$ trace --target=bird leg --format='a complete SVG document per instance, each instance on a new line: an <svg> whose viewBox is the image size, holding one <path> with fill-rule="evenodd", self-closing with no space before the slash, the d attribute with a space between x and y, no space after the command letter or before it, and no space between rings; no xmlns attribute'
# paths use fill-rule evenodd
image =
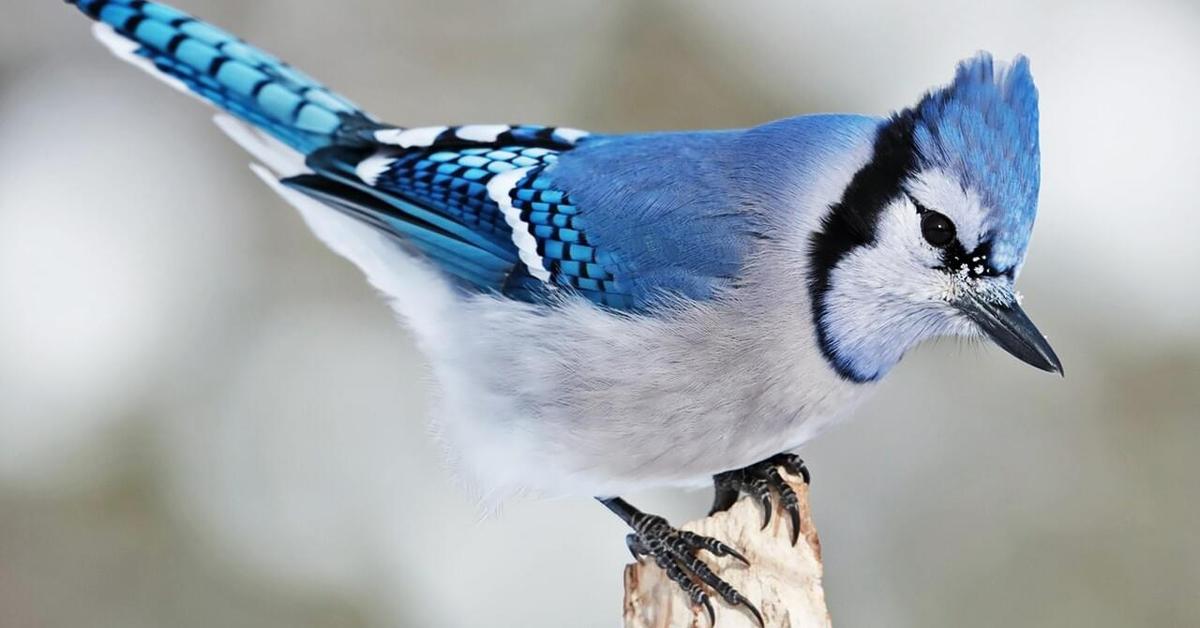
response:
<svg viewBox="0 0 1200 628"><path fill-rule="evenodd" d="M741 494L745 493L760 503L763 509L763 530L769 525L773 509L772 492L777 494L783 510L788 513L792 528L791 542L795 546L800 532L800 516L798 496L780 474L780 468L792 475L800 476L806 484L810 483L810 475L802 460L794 454L782 453L741 469L721 473L714 476L714 502L709 514L726 510L733 505Z"/></svg>
<svg viewBox="0 0 1200 628"><path fill-rule="evenodd" d="M645 513L618 497L597 499L629 525L634 531L626 537L626 544L636 560L650 556L673 582L677 584L695 605L702 606L708 615L711 623L715 623L715 613L709 598L712 590L732 606L744 606L755 618L760 626L765 625L761 613L744 596L714 573L698 555L702 550L718 557L730 556L749 566L749 561L740 553L729 546L715 539L672 527L663 517Z"/></svg>

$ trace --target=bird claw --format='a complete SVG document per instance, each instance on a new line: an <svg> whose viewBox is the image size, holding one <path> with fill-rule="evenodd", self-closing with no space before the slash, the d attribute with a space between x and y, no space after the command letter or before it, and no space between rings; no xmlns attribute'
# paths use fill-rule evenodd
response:
<svg viewBox="0 0 1200 628"><path fill-rule="evenodd" d="M796 454L782 453L742 469L725 472L714 476L714 502L710 514L728 509L743 492L760 503L763 510L762 529L766 529L770 522L774 509L772 493L777 494L780 506L788 515L791 525L791 544L795 545L799 538L801 518L798 495L780 474L780 468L792 475L801 477L807 485L812 478L803 461Z"/></svg>
<svg viewBox="0 0 1200 628"><path fill-rule="evenodd" d="M653 558L656 564L663 569L670 580L680 587L694 605L702 607L709 618L711 625L715 625L715 611L710 599L710 590L716 593L731 606L741 606L754 616L760 626L764 626L764 620L759 610L731 585L719 577L698 555L702 550L719 557L729 556L749 566L749 561L739 552L717 539L674 528L660 516L638 513L630 523L635 532L626 536L626 545L637 559L646 556Z"/></svg>
<svg viewBox="0 0 1200 628"><path fill-rule="evenodd" d="M688 531L679 531L679 534L684 538L687 543L693 547L705 550L714 555L720 557L730 556L744 564L749 567L750 563L745 556L728 545L714 538L701 535Z"/></svg>

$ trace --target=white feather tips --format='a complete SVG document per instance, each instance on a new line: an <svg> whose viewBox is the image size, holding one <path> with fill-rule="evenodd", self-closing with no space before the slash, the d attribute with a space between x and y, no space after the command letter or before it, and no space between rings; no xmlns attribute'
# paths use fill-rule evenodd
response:
<svg viewBox="0 0 1200 628"><path fill-rule="evenodd" d="M500 134L514 130L512 126L501 124L478 124L457 127L439 126L408 128L391 128L375 131L373 136L376 141L382 144L398 146L402 148L427 147L433 146L440 136L448 131L452 132L453 137L462 141L488 144L498 142ZM564 143L574 144L591 133L583 130L569 127L552 127L554 139Z"/></svg>
<svg viewBox="0 0 1200 628"><path fill-rule="evenodd" d="M511 126L502 124L496 125L484 125L468 125L459 127L455 133L459 139L470 141L485 143L495 142L500 134L510 130Z"/></svg>
<svg viewBox="0 0 1200 628"><path fill-rule="evenodd" d="M437 137L447 130L447 126L432 126L407 129L382 129L374 133L374 139L382 144L395 145L403 148L422 147L427 147L433 144Z"/></svg>
<svg viewBox="0 0 1200 628"><path fill-rule="evenodd" d="M517 246L520 259L527 267L532 275L542 281L550 283L551 277L537 251L537 242L529 231L528 226L520 217L520 210L514 207L510 192L525 175L530 168L520 168L501 173L493 177L487 184L488 193L491 199L498 204L512 233L512 241Z"/></svg>
<svg viewBox="0 0 1200 628"><path fill-rule="evenodd" d="M560 139L568 143L573 144L585 136L589 135L589 132L579 129L567 127L557 127L554 132L554 135Z"/></svg>
<svg viewBox="0 0 1200 628"><path fill-rule="evenodd" d="M375 185L381 175L391 166L394 161L394 157L385 151L380 151L360 162L356 167L356 174L363 182L371 186Z"/></svg>

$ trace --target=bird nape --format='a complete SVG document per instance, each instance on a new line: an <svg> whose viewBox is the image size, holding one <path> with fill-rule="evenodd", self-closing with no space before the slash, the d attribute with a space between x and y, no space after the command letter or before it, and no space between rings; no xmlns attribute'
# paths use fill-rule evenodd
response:
<svg viewBox="0 0 1200 628"><path fill-rule="evenodd" d="M481 124L408 128L382 123L305 74L222 30L162 4L137 0L76 0L71 3L96 20L94 34L120 58L223 111L217 125L256 158L255 173L298 210L315 235L362 270L419 339L442 391L433 421L460 471L488 502L518 493L595 496L633 529L626 541L635 556L652 558L711 617L712 594L764 621L757 607L706 566L702 553L745 559L724 542L678 530L617 496L651 486L715 485L714 511L728 507L744 493L768 507L778 499L797 534L796 496L780 476L780 469L808 476L794 451L843 414L918 343L937 336L985 336L1025 363L1061 374L1061 362L1022 310L1013 285L1025 258L1040 185L1037 95L1026 58L1001 65L984 53L961 63L952 82L888 118L843 114L798 116L741 130L598 135L572 128L523 124Z"/></svg>

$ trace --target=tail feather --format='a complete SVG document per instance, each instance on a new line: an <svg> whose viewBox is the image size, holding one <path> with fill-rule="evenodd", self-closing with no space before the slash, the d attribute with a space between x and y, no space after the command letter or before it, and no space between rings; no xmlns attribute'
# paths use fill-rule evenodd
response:
<svg viewBox="0 0 1200 628"><path fill-rule="evenodd" d="M134 64L179 89L201 98L262 129L304 155L334 143L360 143L363 130L380 126L354 104L273 56L254 47L224 31L168 6L140 0L67 0L99 22L96 27L96 36L119 57Z"/></svg>
<svg viewBox="0 0 1200 628"><path fill-rule="evenodd" d="M456 238L434 226L404 214L399 214L378 198L352 186L322 175L299 175L281 180L283 186L302 193L340 211L377 227L382 231L400 236L426 256L437 261L442 270L480 288L502 284L512 268L512 262L498 258Z"/></svg>
<svg viewBox="0 0 1200 628"><path fill-rule="evenodd" d="M404 266L403 257L414 252L461 285L481 290L513 290L515 295L528 293L535 288L528 276L515 270L520 258L508 239L464 221L449 203L451 188L442 180L429 183L442 186L445 197L434 202L404 186L382 187L363 173L375 166L386 168L403 146L381 149L378 131L395 141L422 138L429 144L446 134L445 145L459 146L465 143L496 144L501 141L555 143L579 133L531 126L489 125L442 127L435 133L419 129L406 134L402 128L378 124L355 105L276 58L215 27L165 5L141 0L66 0L99 22L93 27L97 38L119 57L180 90L226 111L214 118L219 128L265 166L252 165L253 171L300 211L318 237L364 270L373 282L394 297L400 296L399 284L387 275ZM464 186L490 172L476 167L458 180L458 197L470 194ZM478 198L458 198L478 214ZM542 149L539 159L555 150Z"/></svg>
<svg viewBox="0 0 1200 628"><path fill-rule="evenodd" d="M272 137L252 126L223 113L214 115L213 120L217 127L252 156L281 178L311 172L304 162L304 156Z"/></svg>

